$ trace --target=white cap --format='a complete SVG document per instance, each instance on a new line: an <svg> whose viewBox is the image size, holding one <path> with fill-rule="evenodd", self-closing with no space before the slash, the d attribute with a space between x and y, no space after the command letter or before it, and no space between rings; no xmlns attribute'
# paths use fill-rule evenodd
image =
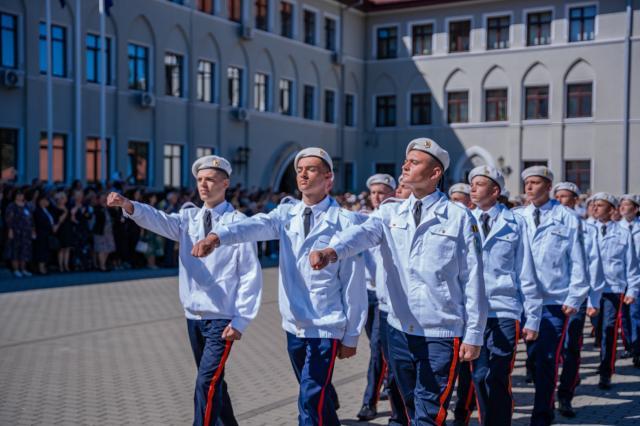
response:
<svg viewBox="0 0 640 426"><path fill-rule="evenodd" d="M615 208L619 207L618 206L619 202L617 198L611 194L605 192L601 192L594 194L591 198L592 201L596 201L601 200L605 201L612 205Z"/></svg>
<svg viewBox="0 0 640 426"><path fill-rule="evenodd" d="M418 150L427 153L433 157L440 162L444 169L445 172L449 168L450 160L449 153L438 145L436 142L429 138L421 138L417 138L410 141L406 149L406 155L412 150Z"/></svg>
<svg viewBox="0 0 640 426"><path fill-rule="evenodd" d="M581 192L577 186L577 185L571 182L559 182L554 186L552 191L554 195L555 195L557 191L564 190L569 191L573 193L577 196L581 196Z"/></svg>
<svg viewBox="0 0 640 426"><path fill-rule="evenodd" d="M501 191L502 191L505 185L504 176L499 170L491 166L485 165L476 167L470 171L468 178L469 183L471 183L472 179L477 176L483 176L488 178L498 185Z"/></svg>
<svg viewBox="0 0 640 426"><path fill-rule="evenodd" d="M543 177L553 183L553 174L550 169L546 166L542 165L536 165L538 166L533 166L526 169L522 172L521 176L523 181L532 176L536 176Z"/></svg>
<svg viewBox="0 0 640 426"><path fill-rule="evenodd" d="M448 193L451 198L452 194L457 192L462 193L466 195L470 195L471 190L470 185L463 183L457 183L453 185L449 189Z"/></svg>
<svg viewBox="0 0 640 426"><path fill-rule="evenodd" d="M366 182L366 186L370 189L371 185L378 184L383 184L389 186L393 190L395 190L397 185L395 180L391 175L385 174L379 173L381 174L376 174L368 178Z"/></svg>
<svg viewBox="0 0 640 426"><path fill-rule="evenodd" d="M297 169L297 165L299 160L303 158L310 157L317 157L325 161L329 167L332 173L333 171L333 163L331 158L329 154L324 150L320 148L314 147L310 147L302 150L296 155L294 162L294 168Z"/></svg>
<svg viewBox="0 0 640 426"><path fill-rule="evenodd" d="M640 195L628 194L623 194L619 199L620 201L625 200L626 200L630 201L634 203L638 206L640 206Z"/></svg>
<svg viewBox="0 0 640 426"><path fill-rule="evenodd" d="M209 155L200 158L195 161L192 166L192 173L195 178L200 170L213 169L219 170L225 172L229 176L231 175L232 171L231 165L225 158L214 155Z"/></svg>

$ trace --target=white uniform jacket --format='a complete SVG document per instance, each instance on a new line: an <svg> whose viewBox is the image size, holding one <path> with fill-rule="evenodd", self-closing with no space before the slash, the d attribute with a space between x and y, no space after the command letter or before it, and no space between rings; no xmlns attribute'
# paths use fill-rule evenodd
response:
<svg viewBox="0 0 640 426"><path fill-rule="evenodd" d="M238 244L222 248L206 258L197 258L191 255L192 246L205 237L203 218L206 208L198 208L184 209L177 213L167 214L146 204L134 202L134 214L123 213L142 227L169 239L179 242L179 294L187 319L230 319L232 327L243 333L249 323L257 314L260 304L262 288L262 274L255 244ZM242 213L236 211L230 203L225 201L211 210L213 228L218 224L228 224L239 221L245 217Z"/></svg>
<svg viewBox="0 0 640 426"><path fill-rule="evenodd" d="M385 203L361 225L350 228L334 237L331 244L341 260L378 245L387 277L386 281L389 298L389 325L408 334L430 337L452 338L464 336L464 343L482 346L487 314L487 302L484 285L479 237L476 223L470 211L448 200L445 194L438 191L433 194L435 201L422 212L422 219L416 229L412 213L416 198L412 195L401 203Z"/></svg>
<svg viewBox="0 0 640 426"><path fill-rule="evenodd" d="M334 234L351 226L359 221L356 214L342 209L332 197L328 208L305 239L303 217L304 203L282 204L267 214L258 214L242 221L217 227L215 231L219 237L222 245L251 241L280 240L279 279L279 302L283 330L302 338L329 338L341 340L345 346L356 347L359 336L366 320L368 306L364 275L364 262L361 256L335 263L322 270L316 271L311 268L309 254L311 250L325 248Z"/></svg>
<svg viewBox="0 0 640 426"><path fill-rule="evenodd" d="M517 216L502 204L498 203L487 213L493 216L491 228L489 234L485 236L481 226L480 232L482 239L482 253L485 288L489 305L489 317L520 320L524 309L526 319L525 328L538 332L542 310L542 297L535 274L535 268L527 235L526 224L523 219ZM476 208L471 212L480 224L482 210Z"/></svg>
<svg viewBox="0 0 640 426"><path fill-rule="evenodd" d="M550 200L545 205L540 207L542 212L540 224L536 227L533 219L534 205L531 204L514 212L525 219L527 226L537 276L543 297L543 305L565 305L579 309L586 298L590 289L586 266L585 253L582 241L583 236L580 221L574 213L554 200Z"/></svg>
<svg viewBox="0 0 640 426"><path fill-rule="evenodd" d="M598 230L598 235L597 239L602 259L604 274L604 284L602 292L607 293L624 293L637 299L640 292L640 271L631 232L626 228L621 226L619 222L610 221L606 223L606 233L603 237L602 232L603 223L599 222L596 226Z"/></svg>

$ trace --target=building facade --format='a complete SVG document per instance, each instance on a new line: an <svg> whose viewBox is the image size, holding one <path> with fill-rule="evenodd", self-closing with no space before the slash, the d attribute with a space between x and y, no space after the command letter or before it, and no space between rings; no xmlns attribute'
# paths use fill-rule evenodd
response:
<svg viewBox="0 0 640 426"><path fill-rule="evenodd" d="M46 1L0 0L0 162L3 177L25 182L47 177L50 152L54 181L97 180L102 176L101 155L106 155L106 176L117 174L130 181L154 187L191 185L190 163L201 154L216 153L231 159L236 183L285 190L293 189L292 161L296 151L305 146L322 146L336 159L336 189L361 189L367 176L378 171L399 175L407 141L420 135L434 138L450 151L453 161L444 183L448 185L464 179L474 165L491 164L503 169L511 193L521 192L519 173L525 166L547 162L558 178L576 181L584 190L640 191L640 110L640 1L561 2L557 1L384 1L344 2L329 0L115 0L106 21L106 144L100 141L100 96L102 76L98 0L51 1L51 59L47 61ZM53 119L51 149L47 137L49 104ZM52 94L47 96L47 63L51 62Z"/></svg>

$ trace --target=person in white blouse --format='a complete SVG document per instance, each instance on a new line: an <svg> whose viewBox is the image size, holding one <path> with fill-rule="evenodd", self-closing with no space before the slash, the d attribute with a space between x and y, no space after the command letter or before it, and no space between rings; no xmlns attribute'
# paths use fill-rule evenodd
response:
<svg viewBox="0 0 640 426"><path fill-rule="evenodd" d="M260 305L262 286L262 276L256 245L251 243L240 243L227 246L208 257L200 259L191 256L192 246L217 226L237 222L246 217L225 200L225 191L229 185L231 166L226 159L216 156L206 156L197 160L192 167L192 172L197 181L198 194L204 203L202 208L188 208L172 214L167 214L148 205L132 201L115 192L109 193L108 202L109 207L121 207L125 215L142 227L179 243L179 293L187 321L188 332L198 371L195 388L194 405L194 425L215 425L220 421L226 426L237 425L223 378L225 365L233 342L240 339L247 326L256 316Z"/></svg>

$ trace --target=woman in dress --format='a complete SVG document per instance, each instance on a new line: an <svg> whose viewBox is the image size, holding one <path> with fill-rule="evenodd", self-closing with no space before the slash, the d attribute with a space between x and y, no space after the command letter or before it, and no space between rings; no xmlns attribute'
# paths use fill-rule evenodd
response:
<svg viewBox="0 0 640 426"><path fill-rule="evenodd" d="M36 200L36 206L34 214L34 218L36 235L34 250L33 249L34 260L37 264L39 273L43 275L47 274L47 264L51 254L51 250L57 249L57 239L54 235L56 222L53 216L49 210L50 203L46 194L39 194Z"/></svg>
<svg viewBox="0 0 640 426"><path fill-rule="evenodd" d="M59 270L61 272L66 272L70 271L69 265L71 249L73 245L73 228L67 206L67 196L65 192L61 191L54 195L55 206L53 214L56 222L56 231L55 233L59 242L59 248L57 257Z"/></svg>
<svg viewBox="0 0 640 426"><path fill-rule="evenodd" d="M19 278L25 276L31 276L31 274L26 268L26 264L31 260L32 254L32 241L35 237L35 231L32 212L26 204L25 195L22 190L16 190L14 201L7 207L5 220L8 231L7 235L8 239L6 248L7 256L11 263L14 275Z"/></svg>
<svg viewBox="0 0 640 426"><path fill-rule="evenodd" d="M94 245L94 250L96 254L98 262L98 268L103 272L108 271L107 266L107 262L109 254L115 251L115 243L113 233L112 219L107 207L106 202L107 195L103 193L99 195L98 204L95 209L95 224L93 229Z"/></svg>

